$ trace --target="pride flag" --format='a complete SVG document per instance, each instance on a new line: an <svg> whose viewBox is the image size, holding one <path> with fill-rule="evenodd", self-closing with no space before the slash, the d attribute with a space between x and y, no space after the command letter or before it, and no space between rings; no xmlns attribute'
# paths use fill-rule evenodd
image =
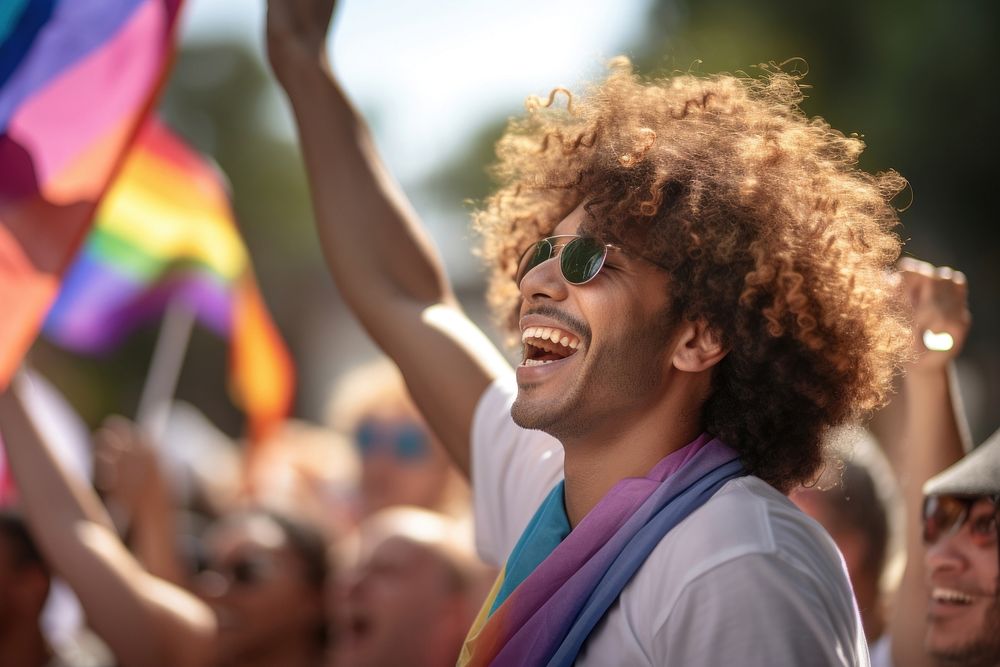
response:
<svg viewBox="0 0 1000 667"><path fill-rule="evenodd" d="M170 61L180 0L4 0L0 5L0 300L4 312L0 322L0 387L5 386L34 338L58 290L60 278L81 243L99 201L158 90Z"/></svg>
<svg viewBox="0 0 1000 667"><path fill-rule="evenodd" d="M101 353L113 347L141 325L161 316L169 302L178 300L192 310L205 326L230 340L230 385L234 400L248 415L252 438L264 438L272 426L288 414L293 396L294 374L289 354L267 311L252 274L248 253L236 228L223 178L214 168L157 120L151 118L142 128L118 176L98 209L94 226L73 266L66 273L61 291L45 322L44 332L49 339L66 348L83 353Z"/></svg>

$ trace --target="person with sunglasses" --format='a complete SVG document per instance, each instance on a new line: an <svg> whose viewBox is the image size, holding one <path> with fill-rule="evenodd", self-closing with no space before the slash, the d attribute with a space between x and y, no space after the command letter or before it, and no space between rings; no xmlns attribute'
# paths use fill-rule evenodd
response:
<svg viewBox="0 0 1000 667"><path fill-rule="evenodd" d="M360 460L359 489L359 511L362 518L393 505L415 505L458 517L467 517L469 506L469 487L451 464L442 446L436 439L413 404L399 371L388 359L380 358L353 368L338 380L330 402L329 424L352 441Z"/></svg>
<svg viewBox="0 0 1000 667"><path fill-rule="evenodd" d="M899 220L889 200L905 183L895 172L872 176L855 168L862 144L797 109L803 94L795 76L772 70L760 78L685 75L644 82L624 59L613 60L608 78L580 97L558 88L546 99L529 98L527 116L513 122L498 145L500 189L475 213L483 260L491 274L490 300L520 353L515 371L464 314L431 243L379 157L366 127L330 70L326 36L334 4L331 0L270 0L268 11L268 51L273 71L287 94L297 122L322 249L335 282L366 330L401 369L414 400L458 466L471 477L479 553L503 569L459 656L461 664L867 665L868 659L861 623L841 558L829 536L789 502L784 493L815 474L823 459L822 438L832 426L854 420L884 402L909 340L889 280L901 243L890 230Z"/></svg>
<svg viewBox="0 0 1000 667"><path fill-rule="evenodd" d="M925 648L934 665L961 665L965 667L994 667L1000 664L1000 578L1000 551L998 547L998 519L1000 496L1000 429L985 442L957 463L928 481L924 487L923 522L924 561L927 601Z"/></svg>

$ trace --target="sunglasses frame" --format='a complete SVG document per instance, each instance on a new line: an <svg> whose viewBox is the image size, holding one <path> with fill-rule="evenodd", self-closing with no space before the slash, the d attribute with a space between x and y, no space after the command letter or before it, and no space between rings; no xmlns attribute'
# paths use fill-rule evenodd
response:
<svg viewBox="0 0 1000 667"><path fill-rule="evenodd" d="M939 494L925 497L921 513L922 540L925 545L929 546L955 534L959 531L970 521L973 506L981 500L988 500L993 504L994 528L996 532L998 543L1000 543L1000 494L977 495L967 496L952 494ZM931 503L941 498L947 498L958 502L961 506L961 512L951 521L949 526L944 528L931 540L928 535L929 507Z"/></svg>
<svg viewBox="0 0 1000 667"><path fill-rule="evenodd" d="M604 242L594 235L583 235L567 234L547 237L532 243L521 255L515 275L515 284L519 287L524 278L533 270L542 264L553 259L559 258L560 274L567 283L578 286L586 284L595 278L604 267L609 249L622 250L619 246ZM573 244L581 240L586 241L594 241L602 247L601 255L596 268L590 276L581 281L574 281L568 275L564 260L567 255L563 252ZM549 247L549 256L525 269L521 269L527 262L530 255L535 254L541 249L543 243ZM571 239L562 243L556 243L556 240Z"/></svg>

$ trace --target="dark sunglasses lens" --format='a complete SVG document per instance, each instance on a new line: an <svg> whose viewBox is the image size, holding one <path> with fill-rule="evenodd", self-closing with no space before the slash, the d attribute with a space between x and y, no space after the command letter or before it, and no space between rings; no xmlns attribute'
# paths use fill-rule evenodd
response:
<svg viewBox="0 0 1000 667"><path fill-rule="evenodd" d="M400 429L397 435L396 450L398 457L405 462L416 462L422 460L426 455L428 451L428 446L427 437L423 430L416 426L408 426Z"/></svg>
<svg viewBox="0 0 1000 667"><path fill-rule="evenodd" d="M923 537L925 544L933 544L944 534L949 533L955 526L964 522L968 512L968 504L961 499L948 496L931 496L926 499L924 506Z"/></svg>
<svg viewBox="0 0 1000 667"><path fill-rule="evenodd" d="M579 237L567 244L563 249L560 256L560 264L563 276L569 282L573 284L583 284L594 278L603 266L606 255L606 245L596 238L586 237Z"/></svg>
<svg viewBox="0 0 1000 667"><path fill-rule="evenodd" d="M522 256L519 265L515 280L516 284L519 285L527 273L540 264L546 261L552 257L553 249L552 243L547 238L537 242L528 249Z"/></svg>
<svg viewBox="0 0 1000 667"><path fill-rule="evenodd" d="M370 455L378 439L377 426L373 422L367 421L359 426L355 433L355 442L362 456L366 456Z"/></svg>

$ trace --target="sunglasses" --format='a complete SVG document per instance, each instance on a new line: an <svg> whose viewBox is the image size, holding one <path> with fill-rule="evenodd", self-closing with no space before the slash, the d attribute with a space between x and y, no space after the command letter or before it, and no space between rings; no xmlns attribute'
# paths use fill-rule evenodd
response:
<svg viewBox="0 0 1000 667"><path fill-rule="evenodd" d="M263 555L247 555L233 559L228 562L215 564L208 562L202 564L203 571L214 572L223 577L233 586L242 587L252 587L265 581L273 575L276 566L273 560Z"/></svg>
<svg viewBox="0 0 1000 667"><path fill-rule="evenodd" d="M387 424L372 420L368 420L361 423L355 432L355 442L363 458L372 457L378 450L390 453L396 458L405 462L417 462L426 458L429 453L429 442L428 435L422 427L416 424Z"/></svg>
<svg viewBox="0 0 1000 667"><path fill-rule="evenodd" d="M594 236L566 235L557 235L540 240L530 246L521 257L514 281L519 286L526 275L536 267L554 257L558 257L562 276L569 284L582 285L593 279L603 269L609 248L621 250L618 246L606 243Z"/></svg>
<svg viewBox="0 0 1000 667"><path fill-rule="evenodd" d="M925 498L923 508L923 540L925 545L933 545L944 536L954 534L968 522L972 542L978 546L985 547L995 544L998 538L998 518L1000 495L986 496L960 496L938 495ZM991 512L973 517L973 507L982 500L990 501L993 507Z"/></svg>

